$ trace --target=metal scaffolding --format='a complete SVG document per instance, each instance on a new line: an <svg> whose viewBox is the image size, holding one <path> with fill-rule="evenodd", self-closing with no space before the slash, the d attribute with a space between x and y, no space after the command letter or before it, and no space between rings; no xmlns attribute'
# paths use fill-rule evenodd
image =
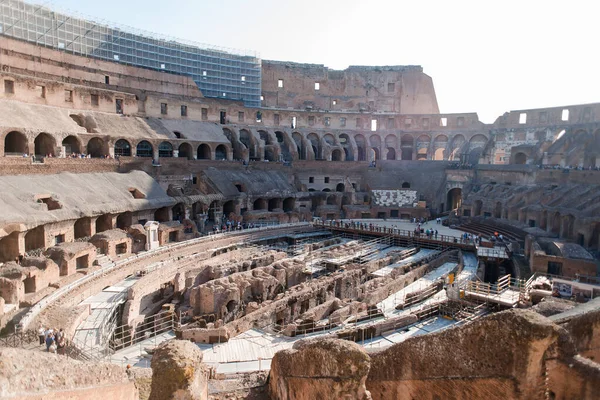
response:
<svg viewBox="0 0 600 400"><path fill-rule="evenodd" d="M233 100L241 100L249 107L261 107L261 61L256 53L247 52L216 47L169 37L129 27L118 26L107 22L97 22L91 19L55 11L44 6L31 4L16 0L0 0L0 34L77 55L94 58L191 77L196 83L205 97L215 97Z"/></svg>

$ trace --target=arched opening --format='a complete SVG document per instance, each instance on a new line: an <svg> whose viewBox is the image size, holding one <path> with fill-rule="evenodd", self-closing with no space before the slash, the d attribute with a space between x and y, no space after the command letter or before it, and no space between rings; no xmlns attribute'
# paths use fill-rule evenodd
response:
<svg viewBox="0 0 600 400"><path fill-rule="evenodd" d="M333 195L327 197L327 205L335 205L337 204L336 197Z"/></svg>
<svg viewBox="0 0 600 400"><path fill-rule="evenodd" d="M447 211L449 211L457 209L461 206L462 202L462 189L460 188L453 188L448 192L447 197Z"/></svg>
<svg viewBox="0 0 600 400"><path fill-rule="evenodd" d="M339 135L339 141L343 148L345 155L345 161L354 161L353 147L352 144L348 135L344 133Z"/></svg>
<svg viewBox="0 0 600 400"><path fill-rule="evenodd" d="M158 209L157 209L154 214L154 220L160 222L168 222L169 220L169 208L167 207L163 207Z"/></svg>
<svg viewBox="0 0 600 400"><path fill-rule="evenodd" d="M540 215L539 228L545 230L547 229L547 222L548 214L547 210L544 210Z"/></svg>
<svg viewBox="0 0 600 400"><path fill-rule="evenodd" d="M267 132L263 130L260 130L258 131L260 139L263 141L265 145L269 145L272 144L272 141L268 133L269 132Z"/></svg>
<svg viewBox="0 0 600 400"><path fill-rule="evenodd" d="M173 147L171 143L164 141L166 142L160 142L158 150L160 159L161 158L168 158L173 157Z"/></svg>
<svg viewBox="0 0 600 400"><path fill-rule="evenodd" d="M25 251L29 251L39 249L45 247L45 236L44 227L40 225L37 227L28 231L25 235Z"/></svg>
<svg viewBox="0 0 600 400"><path fill-rule="evenodd" d="M136 156L139 157L153 157L153 148L151 144L147 141L143 141L139 142L136 147Z"/></svg>
<svg viewBox="0 0 600 400"><path fill-rule="evenodd" d="M277 141L280 144L284 142L284 134L280 131L276 131L275 133Z"/></svg>
<svg viewBox="0 0 600 400"><path fill-rule="evenodd" d="M225 216L225 217L229 218L230 216L230 214L235 214L236 209L235 208L235 204L233 200L228 200L230 201L225 202L223 206L223 212Z"/></svg>
<svg viewBox="0 0 600 400"><path fill-rule="evenodd" d="M113 225L112 216L109 214L105 214L100 216L96 219L96 233L98 233L113 229Z"/></svg>
<svg viewBox="0 0 600 400"><path fill-rule="evenodd" d="M373 161L380 160L379 148L371 148L370 151L370 161Z"/></svg>
<svg viewBox="0 0 600 400"><path fill-rule="evenodd" d="M314 133L310 133L307 137L307 138L311 144L314 156L314 159L322 159L320 142L318 135Z"/></svg>
<svg viewBox="0 0 600 400"><path fill-rule="evenodd" d="M411 160L413 159L413 155L414 139L411 135L403 135L401 138L401 159L404 160Z"/></svg>
<svg viewBox="0 0 600 400"><path fill-rule="evenodd" d="M515 154L514 159L514 163L517 164L526 164L527 160L527 156L526 154L522 152L519 152Z"/></svg>
<svg viewBox="0 0 600 400"><path fill-rule="evenodd" d="M560 235L561 217L559 212L555 212L553 215L552 221L551 232L556 235Z"/></svg>
<svg viewBox="0 0 600 400"><path fill-rule="evenodd" d="M466 141L464 135L460 134L453 136L450 147L450 153L448 159L448 160L453 161L460 161L461 154L461 150Z"/></svg>
<svg viewBox="0 0 600 400"><path fill-rule="evenodd" d="M411 186L409 182L403 182L401 186L404 189L410 189Z"/></svg>
<svg viewBox="0 0 600 400"><path fill-rule="evenodd" d="M105 143L103 139L96 137L90 140L87 145L86 149L89 156L93 158L103 158L106 154L105 147Z"/></svg>
<svg viewBox="0 0 600 400"><path fill-rule="evenodd" d="M128 229L132 224L132 213L130 212L126 212L118 215L116 222L117 228L124 230Z"/></svg>
<svg viewBox="0 0 600 400"><path fill-rule="evenodd" d="M473 165L474 165L478 164L483 152L483 148L479 147L473 149L469 151L468 162L469 163Z"/></svg>
<svg viewBox="0 0 600 400"><path fill-rule="evenodd" d="M435 150L434 156L434 160L443 160L444 158L444 148L439 148Z"/></svg>
<svg viewBox="0 0 600 400"><path fill-rule="evenodd" d="M344 192L345 190L345 185L342 183L338 183L336 187L336 192Z"/></svg>
<svg viewBox="0 0 600 400"><path fill-rule="evenodd" d="M434 149L433 159L436 160L444 160L444 152L448 144L448 137L445 135L438 135L434 140Z"/></svg>
<svg viewBox="0 0 600 400"><path fill-rule="evenodd" d="M482 200L477 200L474 202L473 209L473 216L480 216L482 212L482 207L483 203Z"/></svg>
<svg viewBox="0 0 600 400"><path fill-rule="evenodd" d="M4 155L17 155L21 156L29 153L27 137L23 134L17 131L11 131L5 136L4 143Z"/></svg>
<svg viewBox="0 0 600 400"><path fill-rule="evenodd" d="M321 191L325 192L331 192L331 189L327 188L326 188Z"/></svg>
<svg viewBox="0 0 600 400"><path fill-rule="evenodd" d="M267 210L268 206L267 202L265 199L259 198L260 199L256 199L253 203L253 210Z"/></svg>
<svg viewBox="0 0 600 400"><path fill-rule="evenodd" d="M428 158L428 154L431 140L430 136L426 135L420 135L417 139L417 143L416 143L418 151L417 152L417 160L427 160Z"/></svg>
<svg viewBox="0 0 600 400"><path fill-rule="evenodd" d="M15 231L10 234L0 239L0 262L4 262L16 260L14 259L19 256L19 231Z"/></svg>
<svg viewBox="0 0 600 400"><path fill-rule="evenodd" d="M131 146L130 144L127 140L123 139L118 139L114 146L114 153L116 157L122 157L120 156L130 157L131 155Z"/></svg>
<svg viewBox="0 0 600 400"><path fill-rule="evenodd" d="M227 150L226 146L221 144L222 145L218 145L215 150L215 159L218 160L227 160Z"/></svg>
<svg viewBox="0 0 600 400"><path fill-rule="evenodd" d="M501 202L497 202L495 206L494 213L494 217L497 218L501 218L502 208L502 204Z"/></svg>
<svg viewBox="0 0 600 400"><path fill-rule="evenodd" d="M593 249L600 249L600 222L596 222L594 226L589 243L589 247Z"/></svg>
<svg viewBox="0 0 600 400"><path fill-rule="evenodd" d="M363 135L359 134L355 136L355 140L357 147L357 151L358 161L365 161L367 160L366 143L366 139Z"/></svg>
<svg viewBox="0 0 600 400"><path fill-rule="evenodd" d="M51 156L55 156L55 152L56 144L54 137L46 133L41 133L34 139L35 149L35 155L44 156L50 155Z"/></svg>
<svg viewBox="0 0 600 400"><path fill-rule="evenodd" d="M65 155L70 155L74 153L79 154L77 153L81 153L81 147L80 142L78 138L72 135L70 135L63 139L62 144L62 145L65 149Z"/></svg>
<svg viewBox="0 0 600 400"><path fill-rule="evenodd" d="M269 211L273 211L276 209L277 209L281 208L281 199L277 198L273 198L268 200L268 209Z"/></svg>
<svg viewBox="0 0 600 400"><path fill-rule="evenodd" d="M305 147L303 143L302 135L301 134L297 132L293 132L292 134L292 138L294 142L295 142L299 160L306 160L306 154Z"/></svg>
<svg viewBox="0 0 600 400"><path fill-rule="evenodd" d="M396 158L396 152L394 148L389 147L388 149L387 147L387 152L386 159L389 160L395 160Z"/></svg>
<svg viewBox="0 0 600 400"><path fill-rule="evenodd" d="M291 198L288 198L284 199L283 204L283 208L284 212L290 212L294 210L295 208L295 199L290 197Z"/></svg>
<svg viewBox="0 0 600 400"><path fill-rule="evenodd" d="M91 233L91 222L90 218L85 217L79 219L75 221L74 226L74 237L75 239L79 239L88 237L92 236Z"/></svg>
<svg viewBox="0 0 600 400"><path fill-rule="evenodd" d="M172 207L172 220L182 222L185 217L185 207L183 203L178 203Z"/></svg>
<svg viewBox="0 0 600 400"><path fill-rule="evenodd" d="M178 149L178 157L181 158L186 158L189 160L193 159L193 153L191 145L188 143L181 143Z"/></svg>
<svg viewBox="0 0 600 400"><path fill-rule="evenodd" d="M332 161L342 161L342 155L341 150L337 149L334 149L332 153Z"/></svg>
<svg viewBox="0 0 600 400"><path fill-rule="evenodd" d="M197 159L210 160L211 158L211 151L210 147L206 144L200 144L197 149Z"/></svg>
<svg viewBox="0 0 600 400"><path fill-rule="evenodd" d="M232 313L236 310L238 306L238 302L234 301L236 300L232 300L227 303L226 308L228 313Z"/></svg>
<svg viewBox="0 0 600 400"><path fill-rule="evenodd" d="M221 207L220 206L218 201L214 201L210 203L208 210L208 219L214 223L216 223L219 216L216 214L218 214L217 210Z"/></svg>
<svg viewBox="0 0 600 400"><path fill-rule="evenodd" d="M365 148L361 147L359 147L357 148L358 156L358 161L366 161L366 152Z"/></svg>
<svg viewBox="0 0 600 400"><path fill-rule="evenodd" d="M561 238L568 239L573 239L574 233L574 224L575 218L571 215L567 215L562 218L562 221Z"/></svg>

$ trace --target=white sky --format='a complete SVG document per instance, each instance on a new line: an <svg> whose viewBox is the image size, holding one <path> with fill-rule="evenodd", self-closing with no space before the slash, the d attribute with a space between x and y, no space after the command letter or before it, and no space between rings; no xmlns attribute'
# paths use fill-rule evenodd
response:
<svg viewBox="0 0 600 400"><path fill-rule="evenodd" d="M457 0L372 0L368 1L348 0L173 0L56 0L46 3L39 0L34 2L158 33L214 45L257 51L263 59L323 64L331 68L343 69L350 65L421 65L433 79L441 113L477 112L482 121L490 123L505 112L511 110L600 102L600 27L598 23L599 2L595 0L546 1L530 0L477 1Z"/></svg>

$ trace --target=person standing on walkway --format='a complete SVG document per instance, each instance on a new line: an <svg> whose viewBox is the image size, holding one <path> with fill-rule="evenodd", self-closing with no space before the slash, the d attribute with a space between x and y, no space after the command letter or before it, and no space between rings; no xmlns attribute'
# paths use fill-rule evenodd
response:
<svg viewBox="0 0 600 400"><path fill-rule="evenodd" d="M39 343L41 345L43 345L45 342L45 333L46 331L44 327L40 324L38 331Z"/></svg>

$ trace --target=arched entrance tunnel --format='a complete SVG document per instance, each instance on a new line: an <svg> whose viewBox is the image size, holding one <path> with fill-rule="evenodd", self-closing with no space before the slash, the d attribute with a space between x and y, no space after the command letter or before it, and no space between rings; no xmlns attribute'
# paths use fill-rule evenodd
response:
<svg viewBox="0 0 600 400"><path fill-rule="evenodd" d="M448 192L447 197L447 210L445 211L450 211L456 209L460 207L462 203L462 189L460 188L453 188Z"/></svg>

